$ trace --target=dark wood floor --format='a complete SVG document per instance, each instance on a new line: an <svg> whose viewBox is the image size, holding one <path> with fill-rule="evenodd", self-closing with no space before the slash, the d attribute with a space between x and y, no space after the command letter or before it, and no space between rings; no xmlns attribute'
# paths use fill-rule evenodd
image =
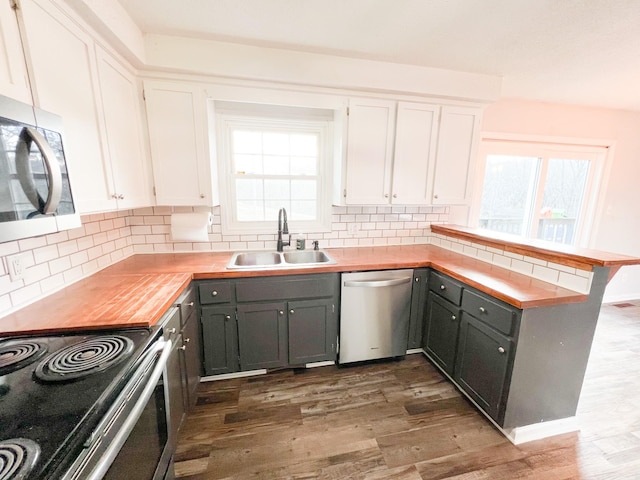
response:
<svg viewBox="0 0 640 480"><path fill-rule="evenodd" d="M578 412L581 431L514 447L421 355L409 355L404 361L380 363L347 368L325 367L299 371L284 371L258 377L204 383L200 385L198 405L187 418L181 433L176 458L176 476L188 479L391 479L400 480L455 479L459 480L564 479L640 479L640 301L623 306L603 306Z"/></svg>

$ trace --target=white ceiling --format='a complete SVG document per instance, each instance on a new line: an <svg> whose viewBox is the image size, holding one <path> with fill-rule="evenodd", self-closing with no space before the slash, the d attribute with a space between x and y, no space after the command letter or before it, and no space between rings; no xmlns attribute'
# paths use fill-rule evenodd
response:
<svg viewBox="0 0 640 480"><path fill-rule="evenodd" d="M555 102L591 105L640 111L640 0L180 0L119 0L143 32L183 36L416 65L501 76L503 80L502 96Z"/></svg>

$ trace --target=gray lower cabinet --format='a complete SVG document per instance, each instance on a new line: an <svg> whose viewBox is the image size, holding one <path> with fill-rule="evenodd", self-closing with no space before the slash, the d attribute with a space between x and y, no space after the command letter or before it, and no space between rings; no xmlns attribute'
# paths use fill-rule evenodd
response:
<svg viewBox="0 0 640 480"><path fill-rule="evenodd" d="M201 316L202 338L204 372L206 376L235 372L239 370L238 347L238 341L235 306L209 306L202 307Z"/></svg>
<svg viewBox="0 0 640 480"><path fill-rule="evenodd" d="M332 361L336 359L337 341L339 282L339 274L310 274L225 280L208 280L199 282L198 287L200 301L204 366L205 376L240 371L286 367L321 361Z"/></svg>
<svg viewBox="0 0 640 480"><path fill-rule="evenodd" d="M181 350L183 353L183 387L186 394L186 403L189 409L196 404L197 396L197 389L200 381L201 373L201 350L200 335L197 318L197 313L193 311L188 318L182 332L182 345Z"/></svg>
<svg viewBox="0 0 640 480"><path fill-rule="evenodd" d="M288 302L288 322L289 364L296 365L322 361L333 361L336 357L337 325L337 317L338 307L334 299L321 299L319 300L305 300Z"/></svg>
<svg viewBox="0 0 640 480"><path fill-rule="evenodd" d="M169 397L169 404L170 426L171 430L169 434L171 442L175 442L177 438L177 434L186 413L182 376L182 364L180 350L182 343L182 336L180 332L180 312L178 308L172 307L162 320L163 332L164 339L172 341L172 349L166 364L167 386Z"/></svg>
<svg viewBox="0 0 640 480"><path fill-rule="evenodd" d="M463 311L461 321L454 379L462 389L464 389L479 406L496 421L500 421L500 410L504 400L509 363L511 356L512 344L511 340Z"/></svg>
<svg viewBox="0 0 640 480"><path fill-rule="evenodd" d="M283 367L288 364L288 351L286 303L260 303L248 305L237 305L237 316L240 364L242 370L251 370Z"/></svg>
<svg viewBox="0 0 640 480"><path fill-rule="evenodd" d="M428 282L429 269L424 268L414 269L414 275L411 302L408 343L408 348L411 349L421 348L423 345L423 329L425 312L427 300Z"/></svg>
<svg viewBox="0 0 640 480"><path fill-rule="evenodd" d="M460 323L460 308L449 302L433 292L429 292L427 306L427 316L425 324L424 349L434 362L436 362L448 375L453 375L458 341L458 334Z"/></svg>
<svg viewBox="0 0 640 480"><path fill-rule="evenodd" d="M424 329L423 346L426 355L439 367L491 417L499 424L503 422L521 311L438 272L430 272Z"/></svg>

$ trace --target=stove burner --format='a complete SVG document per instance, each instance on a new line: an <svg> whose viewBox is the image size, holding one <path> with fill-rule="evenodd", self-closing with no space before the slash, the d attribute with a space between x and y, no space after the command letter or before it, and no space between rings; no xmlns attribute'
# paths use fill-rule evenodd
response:
<svg viewBox="0 0 640 480"><path fill-rule="evenodd" d="M134 346L133 341L126 337L114 335L108 335L94 338L66 347L48 356L37 366L35 374L40 380L49 381L65 381L77 379L94 373L103 371L125 359L133 350Z"/></svg>
<svg viewBox="0 0 640 480"><path fill-rule="evenodd" d="M38 342L26 340L19 340L0 345L0 376L8 374L21 368L37 360L48 351L47 346Z"/></svg>
<svg viewBox="0 0 640 480"><path fill-rule="evenodd" d="M19 480L26 479L30 472L33 468L40 454L40 448L36 443L30 440L22 438L17 438L5 440L0 443L0 480Z"/></svg>

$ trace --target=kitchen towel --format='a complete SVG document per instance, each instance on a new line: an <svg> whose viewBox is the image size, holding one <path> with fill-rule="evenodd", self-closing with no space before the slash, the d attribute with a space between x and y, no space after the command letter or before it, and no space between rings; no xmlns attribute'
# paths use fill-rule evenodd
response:
<svg viewBox="0 0 640 480"><path fill-rule="evenodd" d="M180 213L171 215L171 233L172 241L177 242L209 242L208 233L209 226L212 222L212 217L210 212L197 212L195 213Z"/></svg>

